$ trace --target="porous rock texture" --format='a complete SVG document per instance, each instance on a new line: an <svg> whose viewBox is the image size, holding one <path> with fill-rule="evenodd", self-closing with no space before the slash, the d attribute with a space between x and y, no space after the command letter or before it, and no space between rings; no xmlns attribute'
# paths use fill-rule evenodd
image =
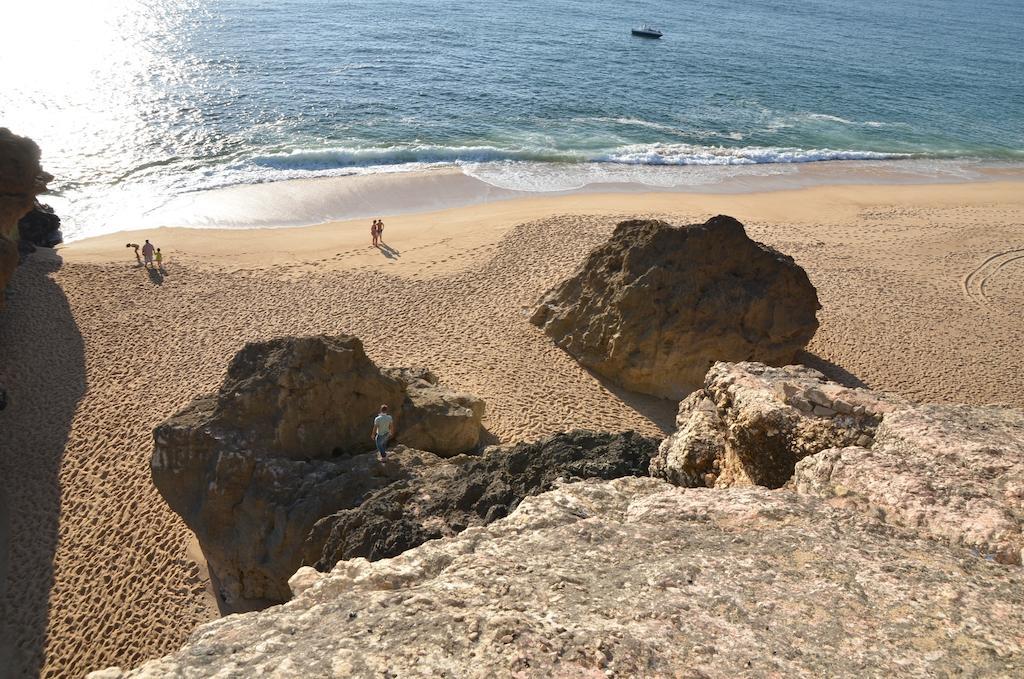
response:
<svg viewBox="0 0 1024 679"><path fill-rule="evenodd" d="M30 139L13 134L9 129L0 127L0 307L3 307L4 291L17 265L19 257L19 220L35 206L36 196L44 192L52 176L42 170L40 163L41 153L37 144Z"/></svg>
<svg viewBox="0 0 1024 679"><path fill-rule="evenodd" d="M651 474L682 486L762 485L774 488L786 485L863 511L937 539L968 547L981 555L1009 565L1024 562L1024 411L996 406L913 404L895 395L832 383L818 372L802 366L775 368L755 363L718 363L708 372L704 388L680 403L676 432L663 442L651 464Z"/></svg>
<svg viewBox="0 0 1024 679"><path fill-rule="evenodd" d="M713 362L754 360L775 365L791 363L817 331L816 313L820 306L815 289L804 270L789 257L748 237L741 223L729 216L717 216L702 224L677 227L661 221L628 220L619 224L608 242L593 250L573 276L545 294L530 320L583 365L627 389L662 397L680 399L698 387Z"/></svg>
<svg viewBox="0 0 1024 679"><path fill-rule="evenodd" d="M218 394L198 398L155 429L151 465L153 481L171 508L181 515L198 539L226 602L244 599L284 600L288 594L286 580L300 564L302 542L317 519L359 503L368 492L407 474L403 458L380 470L371 456L357 456L373 448L370 432L373 418L382 403L395 412L399 439L419 448L433 448L446 455L476 447L484 405L474 397L444 394L437 382L413 386L411 397L404 382L380 369L367 357L359 340L352 336L284 338L248 344L233 358ZM417 438L415 426L421 418L437 429L430 437ZM412 465L432 463L436 456L416 453ZM422 399L419 392L430 392L436 396Z"/></svg>
<svg viewBox="0 0 1024 679"><path fill-rule="evenodd" d="M225 617L199 627L183 650L128 672L113 668L92 674L92 679L131 677L370 676L534 677L933 676L1019 676L1024 670L1024 572L977 559L966 550L925 539L813 497L761 488L683 489L649 477L574 483L524 500L510 517L447 539L430 541L393 559L343 561L326 575L304 567L292 580L297 596L286 604L255 613Z"/></svg>
<svg viewBox="0 0 1024 679"><path fill-rule="evenodd" d="M329 570L340 560L362 557L373 560L395 556L429 540L453 535L471 526L487 524L508 514L526 497L550 490L558 479L611 479L627 476L647 476L650 458L656 453L658 440L630 432L614 434L578 430L554 435L539 442L489 447L480 457L462 456L448 460L446 464L420 467L407 477L375 492L357 507L345 510L317 522L304 547L303 563L314 565L321 570Z"/></svg>
<svg viewBox="0 0 1024 679"><path fill-rule="evenodd" d="M834 502L874 513L888 521L955 544L967 546L983 556L1005 564L1021 564L1024 559L1024 411L1001 407L927 404L884 415L871 448L849 447L830 449L803 459L795 466L794 485L799 492L829 497Z"/></svg>
<svg viewBox="0 0 1024 679"><path fill-rule="evenodd" d="M397 441L408 446L432 451L444 456L462 453L475 449L480 441L481 431L481 421L485 413L484 401L472 395L452 392L439 385L437 377L427 369L387 368L382 371L405 386L405 396L400 410L395 413L399 425Z"/></svg>
<svg viewBox="0 0 1024 679"><path fill-rule="evenodd" d="M718 362L708 371L703 386L681 402L677 416L677 431L664 441L651 465L651 474L683 486L704 486L761 485L776 489L790 480L797 461L831 447L870 444L884 414L910 406L908 402L898 396L860 388L852 388L827 380L822 373L804 366L773 367L753 362L732 363Z"/></svg>

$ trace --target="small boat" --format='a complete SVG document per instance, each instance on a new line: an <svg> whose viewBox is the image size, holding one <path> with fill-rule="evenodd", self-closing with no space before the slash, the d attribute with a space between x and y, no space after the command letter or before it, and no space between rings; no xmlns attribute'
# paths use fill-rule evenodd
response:
<svg viewBox="0 0 1024 679"><path fill-rule="evenodd" d="M663 33L659 30L646 24L640 27L631 28L632 35L641 37L658 39L662 37Z"/></svg>

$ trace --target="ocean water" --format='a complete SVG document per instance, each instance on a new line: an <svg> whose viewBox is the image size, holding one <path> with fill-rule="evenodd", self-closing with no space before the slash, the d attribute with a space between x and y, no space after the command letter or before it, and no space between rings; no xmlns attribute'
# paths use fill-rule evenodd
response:
<svg viewBox="0 0 1024 679"><path fill-rule="evenodd" d="M596 0L114 0L92 3L57 0L4 11L10 25L0 57L0 124L38 140L70 238L143 224L163 206L193 192L289 179L453 168L503 189L535 191L574 189L594 183L631 182L661 186L712 182L742 173L783 171L798 163L837 161L908 163L939 173L980 163L1024 163L1024 4L1018 0L743 0L640 1ZM629 28L647 21L666 32L661 41L632 37Z"/></svg>

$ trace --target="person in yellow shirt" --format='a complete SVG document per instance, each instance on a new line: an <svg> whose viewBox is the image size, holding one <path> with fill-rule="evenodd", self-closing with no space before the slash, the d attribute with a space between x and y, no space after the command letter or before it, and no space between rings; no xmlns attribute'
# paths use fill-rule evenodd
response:
<svg viewBox="0 0 1024 679"><path fill-rule="evenodd" d="M155 254L155 260L157 269L161 270L163 269L162 260L162 254L160 248L157 248Z"/></svg>

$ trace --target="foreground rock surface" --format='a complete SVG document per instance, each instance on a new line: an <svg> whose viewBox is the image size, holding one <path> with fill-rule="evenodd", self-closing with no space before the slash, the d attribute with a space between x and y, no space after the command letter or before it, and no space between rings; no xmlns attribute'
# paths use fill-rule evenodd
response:
<svg viewBox="0 0 1024 679"><path fill-rule="evenodd" d="M155 429L151 466L154 483L173 510L180 514L196 535L227 601L254 599L284 600L288 595L286 580L301 563L301 544L313 524L322 517L359 503L365 494L407 474L401 459L381 472L371 456L350 457L374 448L369 436L372 420L382 402L398 415L399 440L424 449L438 444L438 438L416 435L420 420L453 436L437 451L447 455L476 447L484 404L473 397L448 393L417 371L405 371L418 382L411 388L397 376L380 370L366 355L357 337L317 337L280 339L247 345L233 358L218 394L199 398ZM434 456L418 455L414 465L432 463Z"/></svg>
<svg viewBox="0 0 1024 679"><path fill-rule="evenodd" d="M558 479L612 479L627 476L647 476L650 458L657 452L658 441L632 432L613 434L584 431L556 434L540 442L491 447L478 457L461 456L442 464L418 467L411 475L376 492L360 505L325 518L317 523L304 547L304 562L328 571L340 560L362 557L372 560L396 556L429 540L453 535L469 527L486 524L509 514L526 497L550 490Z"/></svg>
<svg viewBox="0 0 1024 679"><path fill-rule="evenodd" d="M9 129L0 127L0 308L3 307L4 291L13 274L19 259L19 235L18 224L20 219L36 205L36 196L44 192L52 176L42 170L40 163L41 153L37 144L30 139L13 134Z"/></svg>
<svg viewBox="0 0 1024 679"><path fill-rule="evenodd" d="M778 368L750 362L722 363L714 364L706 375L703 389L697 390L681 403L677 416L677 431L663 442L651 466L651 474L687 487L706 486L761 485L776 489L789 481L798 460L831 447L853 445L870 445L883 414L911 406L908 402L897 396L859 388L850 388L828 380L820 372L798 365Z"/></svg>
<svg viewBox="0 0 1024 679"><path fill-rule="evenodd" d="M748 238L740 221L721 215L701 224L678 227L659 221L629 221L620 223L607 243L593 250L575 274L545 295L530 320L585 366L628 389L669 398L681 398L700 385L707 370L716 361L754 360L777 365L791 363L817 331L816 311L820 308L815 289L802 269L793 259Z"/></svg>
<svg viewBox="0 0 1024 679"><path fill-rule="evenodd" d="M1015 676L1023 672L1024 572L977 559L965 550L919 538L855 512L831 507L817 498L761 488L681 489L647 477L573 484L524 500L510 517L448 539L429 542L392 560L342 562L327 575L304 569L294 576L295 599L260 613L230 616L199 627L183 650L129 672L112 669L90 675L95 679L120 677L281 676L714 676Z"/></svg>
<svg viewBox="0 0 1024 679"><path fill-rule="evenodd" d="M1024 412L1010 408L960 405L912 404L892 394L844 386L827 380L818 372L802 366L771 367L754 363L718 363L708 372L704 388L680 403L676 432L663 442L651 464L651 474L683 487L740 485L793 486L800 492L824 497L835 503L850 506L931 537L967 547L988 558L1007 564L1024 563Z"/></svg>
<svg viewBox="0 0 1024 679"><path fill-rule="evenodd" d="M884 415L871 448L853 447L830 449L798 462L793 480L798 491L833 498L835 502L877 514L892 523L907 526L921 533L971 548L984 557L1003 563L1020 565L1024 560L1024 412L1010 408L957 405L924 405Z"/></svg>

